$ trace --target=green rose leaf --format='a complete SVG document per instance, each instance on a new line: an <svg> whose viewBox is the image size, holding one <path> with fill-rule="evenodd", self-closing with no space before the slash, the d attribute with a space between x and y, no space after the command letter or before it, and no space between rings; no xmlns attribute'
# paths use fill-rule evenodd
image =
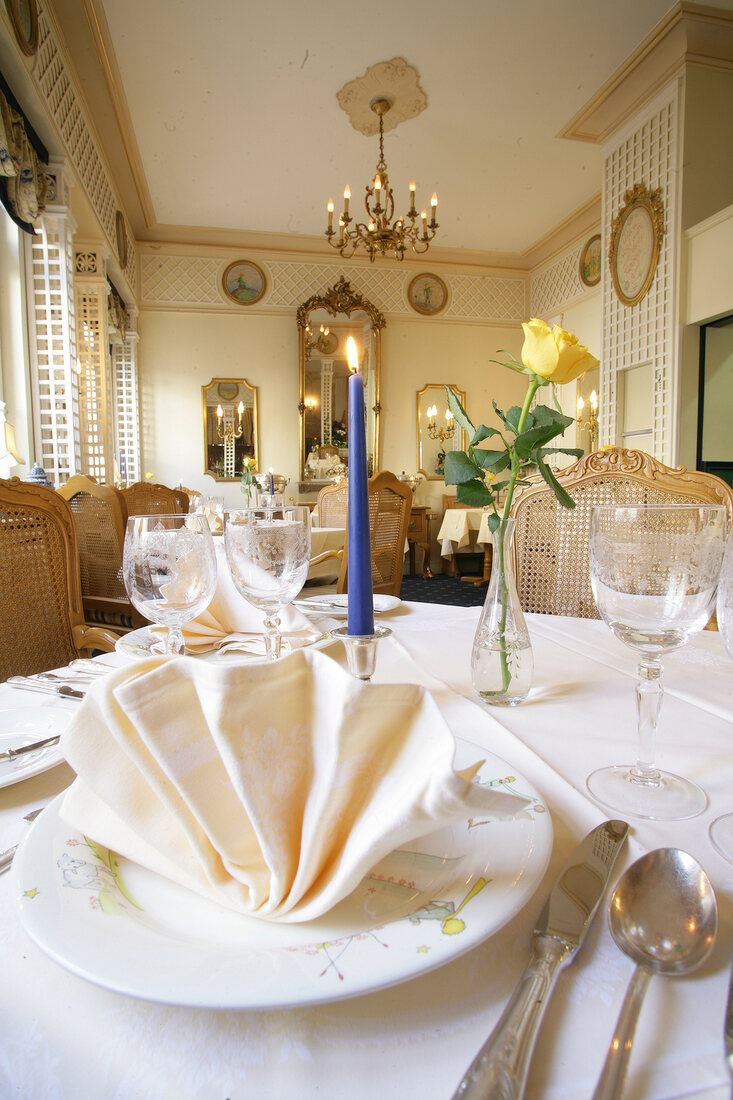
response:
<svg viewBox="0 0 733 1100"><path fill-rule="evenodd" d="M563 507L571 509L575 507L575 502L557 480L552 470L544 461L540 453L537 457L537 464L541 474L545 481L552 489L558 501Z"/></svg>
<svg viewBox="0 0 733 1100"><path fill-rule="evenodd" d="M445 387L449 409L453 414L458 425L470 435L474 433L475 429L466 412L462 405L461 401L450 387Z"/></svg>
<svg viewBox="0 0 733 1100"><path fill-rule="evenodd" d="M480 468L468 456L464 451L451 451L446 454L444 466L444 480L446 485L460 485L475 479L480 472Z"/></svg>
<svg viewBox="0 0 733 1100"><path fill-rule="evenodd" d="M459 484L457 490L457 500L462 503L477 507L482 507L493 502L494 499L492 490L488 488L482 480L476 479L472 481Z"/></svg>
<svg viewBox="0 0 733 1100"><path fill-rule="evenodd" d="M481 424L476 430L470 441L470 446L473 447L484 440L500 434L498 430Z"/></svg>
<svg viewBox="0 0 733 1100"><path fill-rule="evenodd" d="M492 534L496 532L501 522L501 517L496 513L492 513L494 514L490 514L487 522L490 530Z"/></svg>
<svg viewBox="0 0 733 1100"><path fill-rule="evenodd" d="M515 440L516 453L520 459L528 459L532 456L534 460L534 451L539 447L541 448L563 430L562 426L552 423L548 423L533 428L518 435Z"/></svg>
<svg viewBox="0 0 733 1100"><path fill-rule="evenodd" d="M485 449L477 449L474 453L475 462L483 469L492 473L497 473L510 466L510 454L506 451L501 451Z"/></svg>

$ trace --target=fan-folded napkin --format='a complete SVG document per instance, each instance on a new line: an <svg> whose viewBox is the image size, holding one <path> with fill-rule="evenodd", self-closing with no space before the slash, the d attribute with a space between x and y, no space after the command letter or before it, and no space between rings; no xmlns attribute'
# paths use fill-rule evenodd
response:
<svg viewBox="0 0 733 1100"><path fill-rule="evenodd" d="M78 775L65 797L61 816L86 836L140 864L226 906L270 920L303 921L322 915L348 895L374 865L397 847L440 828L479 815L510 818L527 805L524 799L471 782L480 764L458 773L452 767L456 742L430 694L414 685L374 685L356 680L323 653L301 650L278 662L224 667L190 658L152 658L104 677L89 693L63 737L63 753Z"/></svg>
<svg viewBox="0 0 733 1100"><path fill-rule="evenodd" d="M223 539L216 538L217 578L215 593L207 608L194 619L184 624L182 630L186 649L193 653L213 651L241 650L259 655L264 655L264 614L241 596L234 585L224 551ZM322 632L305 616L290 604L279 613L283 636L291 650L310 644L322 636ZM161 640L155 646L155 651L164 652L166 628L153 626L149 629L153 635L159 635Z"/></svg>

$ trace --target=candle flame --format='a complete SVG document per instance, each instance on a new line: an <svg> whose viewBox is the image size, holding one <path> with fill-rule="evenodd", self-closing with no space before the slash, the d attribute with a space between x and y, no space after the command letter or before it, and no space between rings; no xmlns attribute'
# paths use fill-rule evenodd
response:
<svg viewBox="0 0 733 1100"><path fill-rule="evenodd" d="M598 404L598 400L597 395L595 390L591 390L590 401L591 406L594 410L597 409Z"/></svg>
<svg viewBox="0 0 733 1100"><path fill-rule="evenodd" d="M333 199L329 199L327 206L327 209L329 213L333 213L334 209L334 204Z"/></svg>
<svg viewBox="0 0 733 1100"><path fill-rule="evenodd" d="M347 340L346 350L349 369L353 372L357 372L359 368L356 343L353 337L349 336Z"/></svg>
<svg viewBox="0 0 733 1100"><path fill-rule="evenodd" d="M220 403L217 407L216 412L217 418L221 419L223 416L223 409Z"/></svg>

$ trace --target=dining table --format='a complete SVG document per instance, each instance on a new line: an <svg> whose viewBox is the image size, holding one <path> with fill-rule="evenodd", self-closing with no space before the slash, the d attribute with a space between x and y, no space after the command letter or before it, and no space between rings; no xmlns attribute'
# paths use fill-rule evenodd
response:
<svg viewBox="0 0 733 1100"><path fill-rule="evenodd" d="M601 765L634 762L636 658L600 620L527 615L534 656L533 685L527 700L513 708L482 703L471 686L471 648L480 608L402 602L377 618L391 632L378 642L375 683L419 685L431 695L457 741L498 762L504 781L535 793L533 872L505 883L511 905L498 920L470 898L449 913L423 908L396 932L377 924L336 942L316 941L303 948L302 963L310 965L308 995L289 998L287 965L275 974L269 995L280 1007L248 1007L247 970L243 969L241 1006L161 1002L115 990L91 968L72 971L27 930L20 913L35 902L13 869L0 877L0 960L4 1006L0 1060L0 1096L39 1100L299 1100L450 1100L470 1062L494 1027L530 957L532 931L557 874L589 830L617 814L593 801L586 789L586 776ZM625 1095L629 1100L728 1099L732 1090L722 1042L733 944L733 868L708 839L711 820L733 809L733 666L716 631L706 630L664 659L664 696L656 748L658 765L699 782L709 798L704 813L683 821L628 819L630 832L577 958L561 972L538 1035L526 1085L529 1100L587 1100L593 1094L634 965L614 944L606 914L613 885L625 868L651 849L678 846L701 862L717 894L719 926L715 949L700 969L685 978L652 978L634 1040ZM52 808L28 825L24 815L50 803L73 781L74 773L57 748L50 764L25 763L0 775L0 850L21 843L18 862ZM28 716L30 728L56 730L71 722L79 700L34 693L4 683L0 685L0 737ZM512 822L476 831L476 841L489 870L511 844ZM105 915L111 961L124 972L128 947L121 916ZM346 668L343 644L335 639L321 651ZM117 651L95 659L117 667L130 658ZM180 925L172 935L184 942L190 930Z"/></svg>

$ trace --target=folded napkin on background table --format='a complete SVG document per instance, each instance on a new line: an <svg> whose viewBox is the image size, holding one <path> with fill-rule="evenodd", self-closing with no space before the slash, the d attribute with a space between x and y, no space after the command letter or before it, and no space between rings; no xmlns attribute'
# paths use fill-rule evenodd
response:
<svg viewBox="0 0 733 1100"><path fill-rule="evenodd" d="M217 547L217 579L215 593L208 607L195 619L185 624L182 628L186 649L193 654L218 651L240 650L264 656L264 614L241 596L234 585L222 545ZM284 639L291 649L311 644L322 636L322 630L293 606L288 604L278 615ZM166 627L150 626L150 634L160 636L160 642L154 645L154 651L164 652Z"/></svg>
<svg viewBox="0 0 733 1100"><path fill-rule="evenodd" d="M222 509L205 502L196 509L196 513L204 515L207 520L210 530L212 534L222 534L224 526L223 514Z"/></svg>
<svg viewBox="0 0 733 1100"><path fill-rule="evenodd" d="M470 782L480 764L459 773L452 769L455 741L430 694L412 685L376 685L357 681L323 653L302 650L276 663L222 666L189 658L148 660L118 670L93 687L63 737L63 753L78 775L65 797L61 816L86 836L144 866L226 906L270 920L301 921L315 919L348 895L377 862L403 843L478 814L507 819L526 807L526 800Z"/></svg>

